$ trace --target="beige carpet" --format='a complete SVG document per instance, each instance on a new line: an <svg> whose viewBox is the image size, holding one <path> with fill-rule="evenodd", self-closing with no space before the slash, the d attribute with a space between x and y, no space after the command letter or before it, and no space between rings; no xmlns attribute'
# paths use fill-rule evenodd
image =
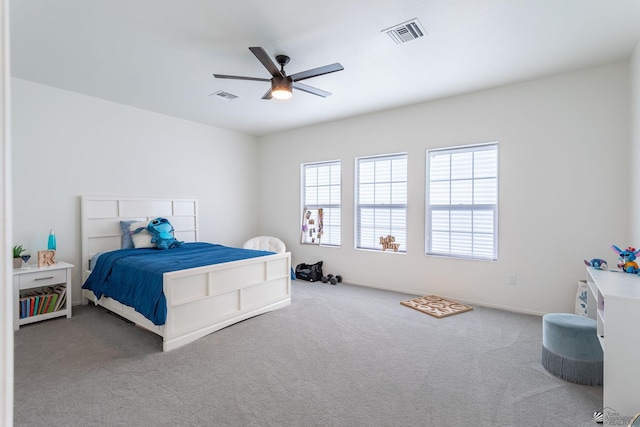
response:
<svg viewBox="0 0 640 427"><path fill-rule="evenodd" d="M419 297L405 301L401 301L401 304L430 315L437 318L441 318L469 311L474 309L470 306L453 301L445 299L441 297L433 295L427 295L429 296Z"/></svg>

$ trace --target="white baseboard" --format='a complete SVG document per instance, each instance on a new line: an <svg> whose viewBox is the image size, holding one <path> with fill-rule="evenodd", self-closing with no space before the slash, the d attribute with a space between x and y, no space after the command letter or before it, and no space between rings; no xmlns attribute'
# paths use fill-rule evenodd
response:
<svg viewBox="0 0 640 427"><path fill-rule="evenodd" d="M454 300L461 303L469 305L474 305L503 310L517 313L541 316L547 313L527 309L520 307L516 307L494 304L489 302L466 299L452 296L437 294L441 297ZM402 293L415 297L416 296L422 296L425 294L420 294L413 290L384 287L385 286L375 286L368 284L349 281L348 284L365 287Z"/></svg>

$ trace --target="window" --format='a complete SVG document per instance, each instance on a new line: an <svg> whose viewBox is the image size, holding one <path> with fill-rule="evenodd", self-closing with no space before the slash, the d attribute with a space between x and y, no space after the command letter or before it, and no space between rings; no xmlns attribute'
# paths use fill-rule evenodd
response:
<svg viewBox="0 0 640 427"><path fill-rule="evenodd" d="M360 249L384 250L383 239L388 243L399 245L395 247L387 247L386 251L390 249L399 252L406 252L407 183L407 157L406 153L383 156L360 158L356 159L357 176L356 213L356 247Z"/></svg>
<svg viewBox="0 0 640 427"><path fill-rule="evenodd" d="M498 143L487 144L427 151L426 255L439 255L466 258L497 260L498 168Z"/></svg>
<svg viewBox="0 0 640 427"><path fill-rule="evenodd" d="M341 165L340 161L305 164L302 165L302 187L303 195L301 242L309 244L319 244L333 246L340 246L341 242Z"/></svg>

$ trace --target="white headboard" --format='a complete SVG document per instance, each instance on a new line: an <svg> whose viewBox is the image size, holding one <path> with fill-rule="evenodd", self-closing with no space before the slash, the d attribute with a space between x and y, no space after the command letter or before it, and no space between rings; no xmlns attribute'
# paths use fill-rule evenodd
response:
<svg viewBox="0 0 640 427"><path fill-rule="evenodd" d="M82 247L82 272L88 269L90 260L96 253L118 249L122 249L122 236L120 224L120 220L131 220L148 221L157 217L163 217L168 219L174 227L176 239L189 242L197 241L197 201L193 199L116 196L81 196L81 225Z"/></svg>

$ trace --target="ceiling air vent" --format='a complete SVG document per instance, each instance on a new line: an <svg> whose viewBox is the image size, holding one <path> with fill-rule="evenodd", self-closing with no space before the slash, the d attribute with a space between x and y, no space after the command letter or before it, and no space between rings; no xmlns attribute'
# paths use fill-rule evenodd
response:
<svg viewBox="0 0 640 427"><path fill-rule="evenodd" d="M231 101L237 98L238 98L238 96L221 90L208 95L213 96L221 98L228 101Z"/></svg>
<svg viewBox="0 0 640 427"><path fill-rule="evenodd" d="M403 44L412 40L423 37L427 34L426 32L420 23L417 19L418 18L405 22L381 31L385 33L397 44Z"/></svg>

